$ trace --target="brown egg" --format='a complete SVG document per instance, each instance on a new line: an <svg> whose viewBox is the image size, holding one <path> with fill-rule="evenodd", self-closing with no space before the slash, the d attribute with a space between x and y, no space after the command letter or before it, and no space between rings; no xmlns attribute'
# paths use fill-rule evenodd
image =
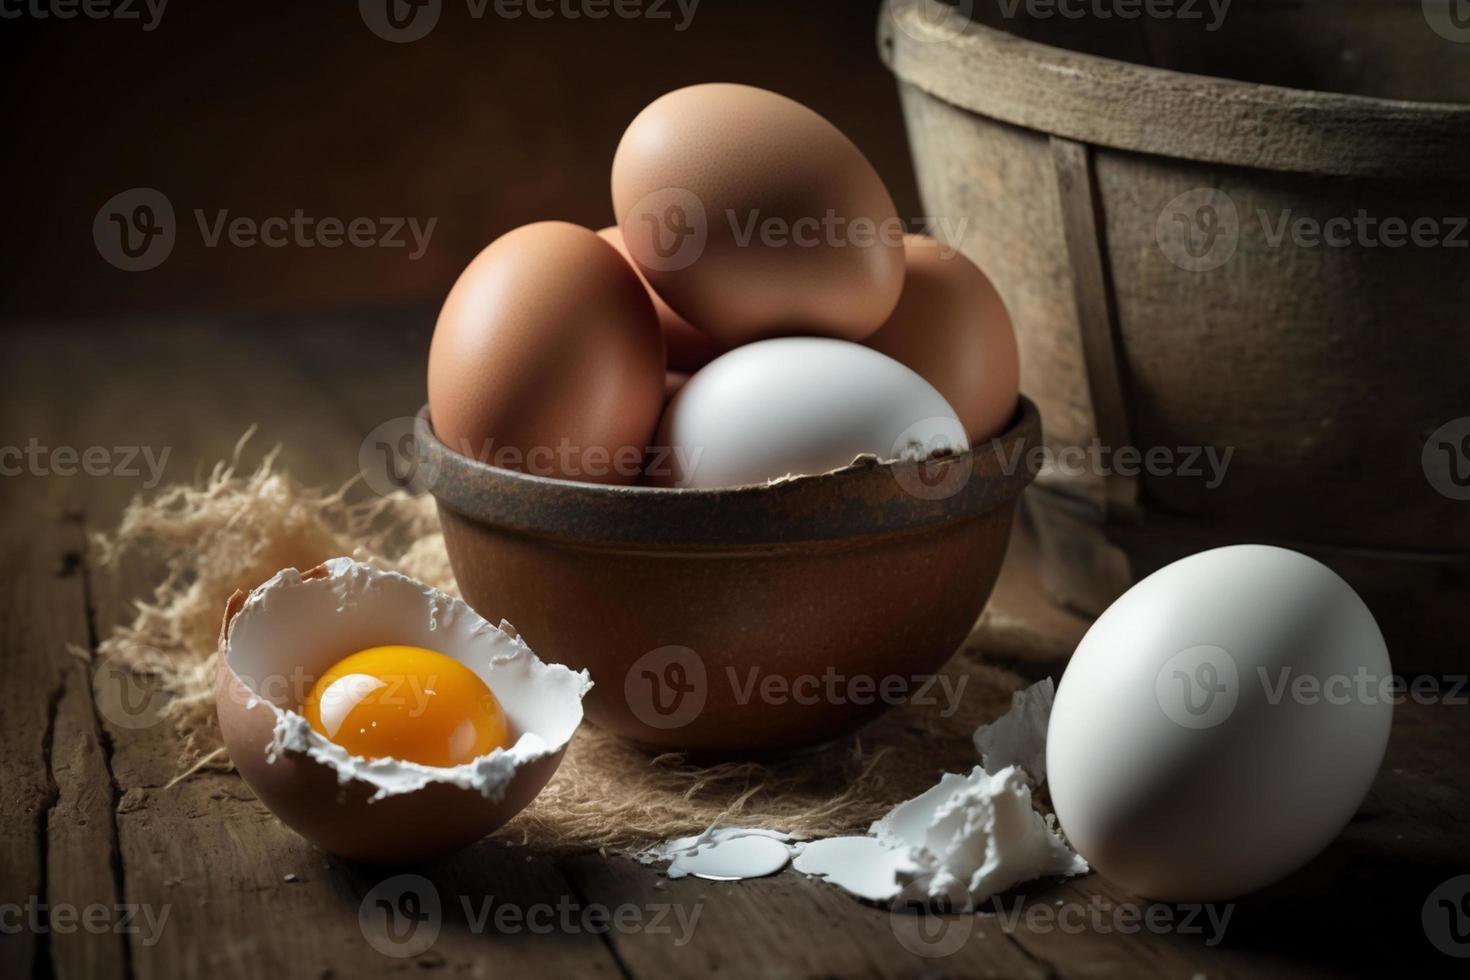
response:
<svg viewBox="0 0 1470 980"><path fill-rule="evenodd" d="M859 149L826 119L794 101L763 89L733 84L704 84L676 90L651 103L630 124L617 149L612 172L613 206L630 254L656 292L682 317L729 347L773 336L800 334L862 340L878 328L896 305L903 279L902 230L889 192Z"/></svg>
<svg viewBox="0 0 1470 980"><path fill-rule="evenodd" d="M865 344L903 363L929 381L955 409L972 444L999 434L1008 427L1017 405L1019 382L1019 353L1009 314L990 279L960 252L929 237L914 235L905 236L906 274L900 302L886 324Z"/></svg>
<svg viewBox="0 0 1470 980"><path fill-rule="evenodd" d="M448 447L495 466L593 483L632 483L640 472L643 452L661 413L666 355L657 319L643 282L615 249L589 229L563 222L543 222L518 228L497 239L471 262L449 293L436 325L429 356L428 395L434 431Z"/></svg>
<svg viewBox="0 0 1470 980"><path fill-rule="evenodd" d="M671 309L644 279L655 309L664 335L667 353L668 366L672 371L689 372L696 371L728 350L726 346L690 324ZM636 265L627 251L620 229L615 225L598 230L597 234L614 246L637 271Z"/></svg>

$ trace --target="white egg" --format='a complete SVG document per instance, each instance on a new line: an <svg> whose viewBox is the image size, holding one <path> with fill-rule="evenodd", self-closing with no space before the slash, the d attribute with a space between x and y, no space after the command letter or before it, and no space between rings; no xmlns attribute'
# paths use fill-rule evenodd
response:
<svg viewBox="0 0 1470 980"><path fill-rule="evenodd" d="M893 359L858 344L827 338L792 337L765 340L734 349L707 365L687 382L665 411L654 455L650 455L650 477L677 487L712 488L756 484L791 476L820 474L849 465L857 457L871 454L885 460L909 457L921 458L942 450L963 451L968 445L962 424L944 397L917 373Z"/></svg>
<svg viewBox="0 0 1470 980"><path fill-rule="evenodd" d="M1312 558L1281 548L1245 544L1203 552L1169 565L1135 585L1099 618L1078 646L1057 690L1048 732L1047 769L1056 815L1073 846L1095 869L1138 895L1169 901L1213 901L1234 898L1271 884L1308 862L1335 838L1360 806L1380 766L1389 736L1393 702L1391 668L1383 637L1366 605L1339 576Z"/></svg>

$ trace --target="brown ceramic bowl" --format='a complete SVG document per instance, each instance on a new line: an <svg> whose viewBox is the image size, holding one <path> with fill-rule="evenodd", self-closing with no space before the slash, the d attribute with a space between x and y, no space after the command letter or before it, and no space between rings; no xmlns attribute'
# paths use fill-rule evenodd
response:
<svg viewBox="0 0 1470 980"><path fill-rule="evenodd" d="M1023 397L1010 430L970 452L924 463L864 459L833 473L732 489L688 490L583 484L502 469L456 454L434 437L425 408L415 426L420 463L437 502L450 559L464 599L489 621L509 620L543 659L589 670L596 685L585 701L588 718L604 728L648 746L704 754L747 754L811 746L850 732L910 696L940 699L928 679L960 647L982 610L1002 564L1019 496L1034 475L1032 450L1042 444L1036 407Z"/></svg>

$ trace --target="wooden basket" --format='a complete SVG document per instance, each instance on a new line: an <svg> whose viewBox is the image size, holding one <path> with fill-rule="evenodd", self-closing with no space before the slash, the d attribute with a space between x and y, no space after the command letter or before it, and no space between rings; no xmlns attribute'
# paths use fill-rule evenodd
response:
<svg viewBox="0 0 1470 980"><path fill-rule="evenodd" d="M1135 580L1176 558L1216 545L1246 541L1282 543L1327 561L1360 591L1389 635L1398 670L1450 670L1470 662L1463 626L1470 601L1470 212L1470 34L1457 44L1419 0L1362 6L1366 21L1352 21L1352 4L1277 4L1234 0L1232 29L1207 38L1198 25L1115 20L1090 33L1071 19L1001 21L997 3L889 0L880 24L880 50L897 76L926 211L994 280L1015 319L1022 350L1023 389L1041 407L1052 462L1026 498L1044 550L1046 587L1069 606L1096 613ZM1222 476L1207 465L1206 449L1231 454ZM1192 74L1157 65L1206 65L1215 75ZM1395 248L1400 221L1411 237Z"/></svg>

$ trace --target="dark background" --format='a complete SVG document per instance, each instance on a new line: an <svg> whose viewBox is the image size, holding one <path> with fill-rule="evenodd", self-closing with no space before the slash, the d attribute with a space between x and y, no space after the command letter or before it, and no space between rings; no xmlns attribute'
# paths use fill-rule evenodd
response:
<svg viewBox="0 0 1470 980"><path fill-rule="evenodd" d="M258 313L380 309L436 305L470 257L501 233L529 221L560 218L596 227L612 222L608 172L618 138L635 113L664 91L703 81L739 81L786 93L829 117L861 147L887 181L904 218L921 217L894 81L876 55L877 0L700 0L686 30L674 0L662 3L668 19L500 18L493 4L476 20L466 0L444 0L438 23L423 40L392 44L370 31L355 0L168 4L153 31L140 0L136 20L6 18L1 20L8 203L0 230L0 320L66 319L101 314ZM424 256L410 261L411 248L205 245L194 211L260 220L299 209L311 218L438 218ZM105 262L93 240L93 220L109 197L134 187L158 188L174 207L178 239L165 262L150 271L124 272Z"/></svg>

